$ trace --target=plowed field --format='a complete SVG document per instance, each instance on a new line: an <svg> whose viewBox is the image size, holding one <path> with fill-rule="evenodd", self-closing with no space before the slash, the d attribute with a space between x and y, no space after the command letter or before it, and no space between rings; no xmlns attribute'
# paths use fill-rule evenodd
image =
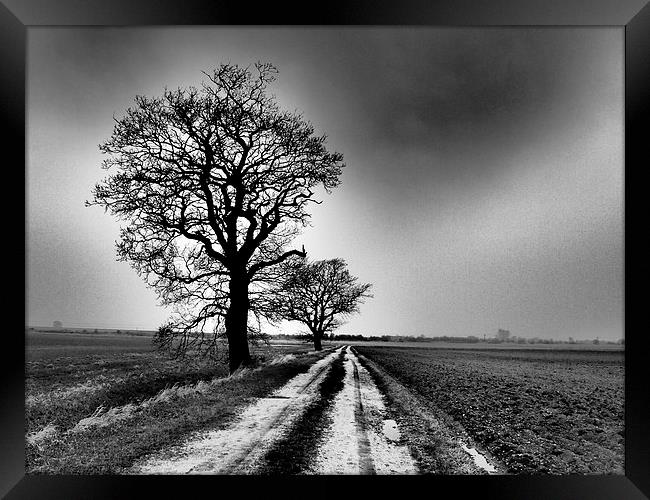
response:
<svg viewBox="0 0 650 500"><path fill-rule="evenodd" d="M472 438L506 465L511 474L623 474L624 440L624 352L540 350L460 350L427 348L373 347L360 345L356 347L361 354L380 364L388 373L431 402L443 413L461 424Z"/></svg>

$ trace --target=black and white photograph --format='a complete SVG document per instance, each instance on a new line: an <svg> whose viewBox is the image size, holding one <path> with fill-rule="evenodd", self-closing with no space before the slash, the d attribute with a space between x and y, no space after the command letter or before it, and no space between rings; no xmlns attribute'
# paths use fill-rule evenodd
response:
<svg viewBox="0 0 650 500"><path fill-rule="evenodd" d="M458 26L223 26L41 26L28 29L26 51L25 284L25 471L27 475L485 475L625 475L625 335L624 258L625 36L621 28L604 26Z"/></svg>

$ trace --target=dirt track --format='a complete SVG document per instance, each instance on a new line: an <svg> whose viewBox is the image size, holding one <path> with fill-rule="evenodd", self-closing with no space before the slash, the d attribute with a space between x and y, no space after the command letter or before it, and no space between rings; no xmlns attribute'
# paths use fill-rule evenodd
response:
<svg viewBox="0 0 650 500"><path fill-rule="evenodd" d="M337 396L331 409L332 425L326 430L324 443L318 451L314 466L307 472L319 474L417 474L417 469L406 447L400 446L393 442L398 435L394 425L390 426L393 432L385 432L389 427L384 425L386 413L383 398L369 374L360 364L356 355L347 346L345 357L345 370L344 387Z"/></svg>
<svg viewBox="0 0 650 500"><path fill-rule="evenodd" d="M407 449L395 442L399 434L394 421L387 420L383 398L369 374L360 364L350 347L341 347L317 362L305 373L295 377L268 397L259 399L245 410L229 428L196 435L180 446L149 457L132 468L131 473L138 474L255 474L257 466L271 447L293 430L292 426L314 400L319 397L318 386L343 348L345 373L343 389L336 396L329 412L331 425L323 431L323 438L311 466L302 472L308 474L417 474L417 469Z"/></svg>

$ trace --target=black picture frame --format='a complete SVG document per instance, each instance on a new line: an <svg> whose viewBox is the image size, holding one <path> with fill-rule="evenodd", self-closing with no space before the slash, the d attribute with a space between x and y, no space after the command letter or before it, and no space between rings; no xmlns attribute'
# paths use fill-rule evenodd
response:
<svg viewBox="0 0 650 500"><path fill-rule="evenodd" d="M643 243L647 167L645 130L650 122L650 6L646 0L467 0L333 1L296 7L217 0L84 0L0 0L0 103L2 114L4 152L12 151L13 158L3 155L7 188L3 199L21 195L8 173L14 171L25 173L26 149L15 146L25 144L26 118L26 36L30 26L221 25L322 25L326 24L468 26L616 26L625 31L625 476L515 476L315 477L267 478L218 477L64 476L25 476L24 465L24 343L17 333L21 328L12 311L20 309L10 301L18 299L20 278L5 278L11 292L5 314L13 319L4 332L0 411L1 415L0 439L0 493L8 498L119 498L140 496L157 497L185 496L197 488L245 497L277 492L288 496L338 495L349 487L363 489L365 497L377 493L418 494L474 498L573 499L641 499L650 497L650 415L649 364L642 320L645 303L649 260ZM26 199L5 203L6 235L23 234L28 207ZM10 263L25 256L26 244L14 236L6 249ZM26 283L22 295L25 302Z"/></svg>

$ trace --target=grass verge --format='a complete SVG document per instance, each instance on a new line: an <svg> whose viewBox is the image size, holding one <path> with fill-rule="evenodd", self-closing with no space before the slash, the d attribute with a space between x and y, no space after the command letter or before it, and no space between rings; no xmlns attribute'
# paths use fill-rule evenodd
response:
<svg viewBox="0 0 650 500"><path fill-rule="evenodd" d="M293 377L308 370L315 360L330 353L325 351L317 355L298 355L281 363L267 364L238 376L228 378L222 383L210 385L208 390L197 392L187 391L178 396L159 401L156 405L138 406L124 419L116 419L102 426L90 426L77 432L50 433L42 442L33 445L27 444L26 457L26 473L47 474L124 474L140 458L181 443L193 432L225 428L254 398L264 397L284 384Z"/></svg>

